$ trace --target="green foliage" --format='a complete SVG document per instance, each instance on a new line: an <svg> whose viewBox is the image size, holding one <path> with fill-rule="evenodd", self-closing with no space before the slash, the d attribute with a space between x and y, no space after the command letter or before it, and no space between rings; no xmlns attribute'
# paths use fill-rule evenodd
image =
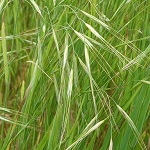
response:
<svg viewBox="0 0 150 150"><path fill-rule="evenodd" d="M0 150L13 150L17 149L26 150L30 149L35 150L107 150L113 150L148 149L149 133L150 123L149 125L150 85L150 10L150 1L146 0L118 0L114 1L82 0L25 0L20 1L16 0L1 0L0 5L0 14L1 18L0 23L1 28L0 43Z"/></svg>

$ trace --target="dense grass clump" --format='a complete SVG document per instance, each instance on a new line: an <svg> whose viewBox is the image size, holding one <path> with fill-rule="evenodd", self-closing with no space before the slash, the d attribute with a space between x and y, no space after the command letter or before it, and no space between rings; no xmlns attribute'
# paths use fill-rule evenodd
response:
<svg viewBox="0 0 150 150"><path fill-rule="evenodd" d="M1 0L0 5L0 24L1 28L0 43L0 150L95 150L132 150L149 149L150 125L149 113L150 95L150 0L115 0L111 1L107 0L53 0Z"/></svg>

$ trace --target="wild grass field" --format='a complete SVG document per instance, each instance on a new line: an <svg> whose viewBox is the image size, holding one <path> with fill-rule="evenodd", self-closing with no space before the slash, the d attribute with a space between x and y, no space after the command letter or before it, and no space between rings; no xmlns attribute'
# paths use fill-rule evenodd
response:
<svg viewBox="0 0 150 150"><path fill-rule="evenodd" d="M0 3L0 150L146 150L150 149L150 45L150 0L1 0Z"/></svg>

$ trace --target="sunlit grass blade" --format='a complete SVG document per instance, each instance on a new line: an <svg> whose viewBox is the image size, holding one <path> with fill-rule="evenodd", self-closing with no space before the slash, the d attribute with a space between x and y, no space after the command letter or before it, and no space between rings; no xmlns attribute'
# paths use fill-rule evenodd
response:
<svg viewBox="0 0 150 150"><path fill-rule="evenodd" d="M91 19L97 22L107 29L110 30L108 25L99 19L98 19L90 14L84 11L80 11Z"/></svg>
<svg viewBox="0 0 150 150"><path fill-rule="evenodd" d="M118 51L110 44L96 31L92 26L86 23L85 24L93 34L97 37L103 42L104 42L109 49L112 50L115 55L119 57L118 58L122 61L123 61L123 59L129 60L127 58Z"/></svg>
<svg viewBox="0 0 150 150"><path fill-rule="evenodd" d="M66 150L68 150L75 146L76 145L80 142L92 132L101 126L105 121L106 120L103 120L99 122L92 127L86 132L80 135L80 136L74 143L69 146Z"/></svg>
<svg viewBox="0 0 150 150"><path fill-rule="evenodd" d="M96 98L95 97L93 84L92 79L93 81L90 67L90 61L88 51L86 45L85 47L85 56L86 64L90 77L89 75L90 79L90 83L91 89L93 100L95 111L95 115L97 115L97 109Z"/></svg>
<svg viewBox="0 0 150 150"><path fill-rule="evenodd" d="M2 23L2 28L1 32L2 36L2 46L3 54L4 66L5 80L6 86L10 85L9 84L10 77L9 76L9 68L8 64L9 64L7 56L7 51L6 42L5 29L5 25L3 21Z"/></svg>
<svg viewBox="0 0 150 150"><path fill-rule="evenodd" d="M1 0L0 5L0 13L1 15L2 10L5 0Z"/></svg>
<svg viewBox="0 0 150 150"><path fill-rule="evenodd" d="M113 150L113 142L111 137L110 141L109 150Z"/></svg>
<svg viewBox="0 0 150 150"><path fill-rule="evenodd" d="M117 106L117 107L122 114L125 118L129 124L131 128L132 128L135 135L138 141L138 142L142 149L146 149L146 146L141 138L139 133L134 123L124 110L118 105Z"/></svg>
<svg viewBox="0 0 150 150"><path fill-rule="evenodd" d="M42 15L41 10L40 9L36 2L34 0L30 0L30 1L35 9L40 15L41 17Z"/></svg>
<svg viewBox="0 0 150 150"><path fill-rule="evenodd" d="M146 49L146 50L140 53L137 57L133 59L121 69L123 70L127 70L128 69L132 66L136 64L139 65L142 60L149 55L147 55L150 51L150 44Z"/></svg>
<svg viewBox="0 0 150 150"><path fill-rule="evenodd" d="M67 91L68 99L70 99L72 91L73 81L73 71L72 68L69 76L68 90Z"/></svg>
<svg viewBox="0 0 150 150"><path fill-rule="evenodd" d="M58 54L58 56L60 64L61 64L61 56L58 42L55 31L53 28L52 32L53 30L53 35L56 46Z"/></svg>
<svg viewBox="0 0 150 150"><path fill-rule="evenodd" d="M68 54L68 35L66 33L65 44L64 54L63 61L63 71L65 67L67 62Z"/></svg>

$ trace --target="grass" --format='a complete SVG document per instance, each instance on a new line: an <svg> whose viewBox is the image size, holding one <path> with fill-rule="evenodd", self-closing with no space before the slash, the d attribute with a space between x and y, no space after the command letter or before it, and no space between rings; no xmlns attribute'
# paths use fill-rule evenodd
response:
<svg viewBox="0 0 150 150"><path fill-rule="evenodd" d="M150 2L147 0L127 0L105 1L91 0L85 1L65 0L44 0L40 1L36 0L1 0L0 5L0 14L1 18L0 23L1 28L0 45L0 150L29 150L72 150L128 150L133 149L137 150L141 149L145 150L150 148L149 140L150 134L149 106L150 102L150 35Z"/></svg>

